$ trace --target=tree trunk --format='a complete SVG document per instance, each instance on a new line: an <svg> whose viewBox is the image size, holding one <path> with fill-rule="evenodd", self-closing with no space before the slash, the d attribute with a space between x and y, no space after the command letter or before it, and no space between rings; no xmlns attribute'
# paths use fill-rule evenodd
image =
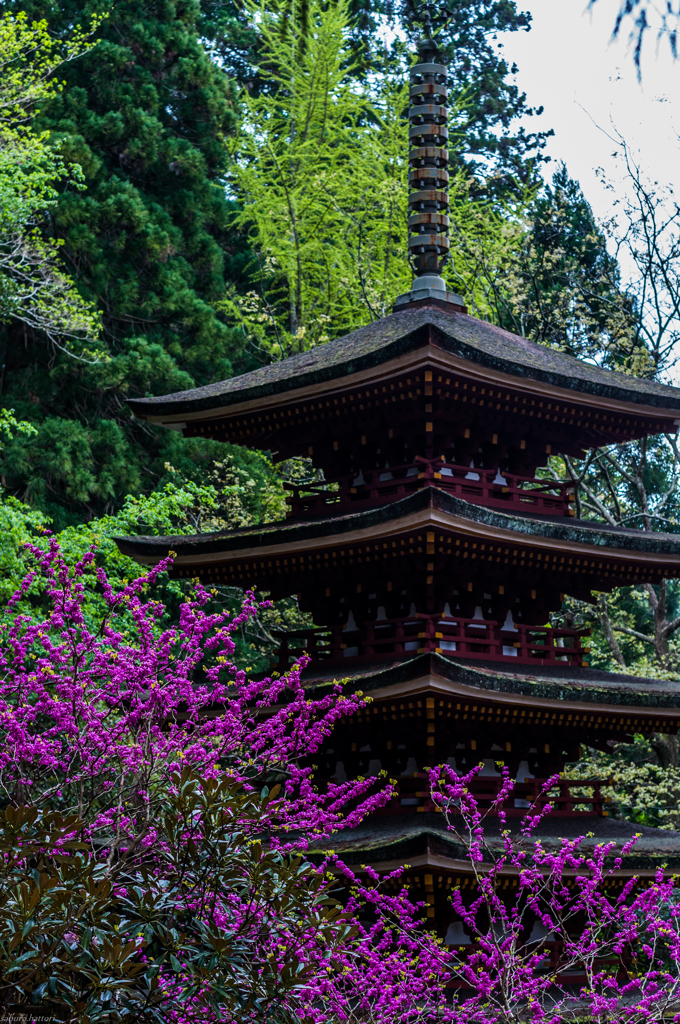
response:
<svg viewBox="0 0 680 1024"><path fill-rule="evenodd" d="M622 668L626 668L626 664L610 621L606 594L602 593L598 597L597 613L602 629L610 649L612 655L617 664Z"/></svg>
<svg viewBox="0 0 680 1024"><path fill-rule="evenodd" d="M678 736L655 733L650 737L650 744L657 755L660 766L664 769L671 767L677 767L680 755L680 741Z"/></svg>
<svg viewBox="0 0 680 1024"><path fill-rule="evenodd" d="M653 612L654 624L654 647L657 660L663 668L669 668L669 639L668 622L666 613L667 607L667 581L663 579L656 589L651 583L645 585L648 600Z"/></svg>

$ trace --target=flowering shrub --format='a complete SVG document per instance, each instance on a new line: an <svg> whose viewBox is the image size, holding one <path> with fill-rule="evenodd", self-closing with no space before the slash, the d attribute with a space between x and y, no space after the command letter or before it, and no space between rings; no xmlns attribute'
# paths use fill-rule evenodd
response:
<svg viewBox="0 0 680 1024"><path fill-rule="evenodd" d="M453 951L446 967L455 983L473 993L451 1010L451 1024L499 1024L512 1021L534 1021L553 1024L579 1021L636 1024L680 1020L680 902L674 880L659 869L651 884L644 886L633 876L615 892L611 884L637 840L636 835L617 852L615 843L587 844L588 836L572 840L560 839L555 850L532 838L533 831L550 808L529 810L516 834L511 833L502 807L514 788L507 769L502 768L503 782L492 808L483 814L467 786L480 770L478 766L462 778L445 765L431 772L432 797L446 817L449 830L465 845L476 884L475 898L465 904L459 890L453 892L453 911L467 927L474 949ZM517 881L511 900L503 893L503 882ZM543 790L547 793L560 777L547 780Z"/></svg>
<svg viewBox="0 0 680 1024"><path fill-rule="evenodd" d="M7 606L0 622L0 787L0 998L5 1007L51 1006L71 1020L291 1021L302 1004L320 1021L353 998L345 980L350 965L387 970L385 957L372 949L375 931L365 932L354 917L363 895L358 888L346 910L337 903L335 877L302 859L302 853L391 799L393 786L377 779L331 784L323 794L314 787L311 759L340 717L353 713L365 698L343 696L338 685L314 701L302 690L299 666L282 678L252 682L231 664L232 636L257 608L249 595L240 615L208 614L203 587L182 606L176 628L161 629L163 607L144 598L167 563L115 592L101 569L95 571L108 612L94 630L83 610L94 553L69 568L54 541L47 552L33 548L36 567ZM41 580L50 606L42 617L23 612L22 594ZM404 935L417 927L417 916L404 898L400 924ZM390 954L401 963L413 944L401 937ZM381 921L392 909L371 892Z"/></svg>
<svg viewBox="0 0 680 1024"><path fill-rule="evenodd" d="M421 925L422 911L405 889L391 896L370 867L354 874L333 853L320 863L310 856L391 798L395 789L387 779L367 779L315 788L313 758L340 717L354 713L365 698L333 688L313 699L302 688L299 665L282 678L253 681L232 665L233 634L257 608L249 594L240 615L210 614L202 587L182 606L176 627L164 628L163 608L146 596L165 564L116 591L101 570L95 570L106 613L95 629L83 611L94 562L92 553L69 568L54 541L47 550L33 549L35 567L22 592L42 581L48 609L41 615L26 612L21 590L9 603L0 620L0 1004L3 1009L79 1022L147 1021L294 1024L495 1024L524 1021L680 1021L678 982L679 930L673 883L661 876L645 890L631 880L615 898L607 894L609 846L585 853L578 840L551 851L529 841L539 813L530 810L518 836L492 833L512 784L507 776L494 808L482 815L467 787L476 770L461 778L444 766L430 776L434 798L468 853L477 886L471 902L454 891L452 908L474 941L461 950L448 948ZM518 881L517 896L503 899L499 883L509 870Z"/></svg>

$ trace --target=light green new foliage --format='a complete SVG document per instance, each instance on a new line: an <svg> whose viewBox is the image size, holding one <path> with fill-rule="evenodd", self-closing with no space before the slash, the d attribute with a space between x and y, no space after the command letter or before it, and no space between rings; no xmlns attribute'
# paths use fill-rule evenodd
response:
<svg viewBox="0 0 680 1024"><path fill-rule="evenodd" d="M74 564L93 548L97 551L95 565L104 566L111 583L115 585L139 575L139 565L119 551L113 537L137 533L158 534L186 534L195 532L195 515L203 515L216 505L216 489L187 482L179 486L170 482L163 490L146 497L128 496L120 512L85 524L68 527L55 535L69 564ZM31 568L34 559L26 544L45 549L49 541L51 521L48 517L15 498L0 491L0 599L7 600L17 589ZM98 592L93 586L88 592L86 610L95 613L101 611ZM42 596L39 590L30 587L25 593L29 602ZM165 583L167 597L179 592L177 584Z"/></svg>
<svg viewBox="0 0 680 1024"><path fill-rule="evenodd" d="M265 87L256 97L244 94L241 128L233 144L232 187L241 207L240 224L249 230L258 261L259 288L245 297L229 296L224 307L243 324L245 332L275 359L322 342L390 313L397 296L411 288L412 276L407 257L408 169L408 86L406 72L374 74L358 86L348 42L348 15L344 0L327 6L312 0L305 27L286 19L282 9L248 0L250 16L264 40L260 71ZM462 172L451 176L450 190L453 254L447 277L466 292L477 312L489 305L477 280L469 249L483 244L500 263L508 247L516 242L503 219L486 204L470 200L470 180ZM462 144L455 136L456 103L452 103L452 148Z"/></svg>
<svg viewBox="0 0 680 1024"><path fill-rule="evenodd" d="M68 565L73 566L93 550L95 559L82 573L86 588L85 613L91 622L99 621L105 609L102 593L96 579L96 568L103 567L114 589L140 574L140 565L121 553L114 538L127 535L182 535L236 528L257 522L286 517L284 479L305 479L311 470L308 460L291 460L275 469L262 455L242 465L228 450L223 461L215 465L208 484L200 485L184 478L170 466L166 467L174 479L149 496L127 496L119 512L68 527L54 534ZM30 547L45 551L53 535L51 519L0 489L0 601L15 594L34 566L35 557ZM268 667L267 653L271 653L276 645L268 630L284 623L298 625L301 617L295 602L287 601L260 615L237 640L238 656L244 664ZM151 595L163 601L170 620L192 584L161 576ZM11 411L0 411L0 448L16 434L35 434L35 428L29 423L17 421ZM38 580L25 588L19 610L28 610L45 600L41 584ZM225 586L211 592L217 604L240 606L241 592Z"/></svg>
<svg viewBox="0 0 680 1024"><path fill-rule="evenodd" d="M89 46L88 37L96 28L103 18L95 16L87 33L76 26L64 40L54 38L50 33L46 21L29 21L24 11L16 14L6 14L0 17L0 116L5 124L16 125L23 122L37 103L54 95L63 87L54 76L55 68L75 58Z"/></svg>
<svg viewBox="0 0 680 1024"><path fill-rule="evenodd" d="M349 302L346 257L341 240L346 231L344 207L349 179L356 177L362 133L358 128L365 109L364 96L352 88L347 68L342 68L346 56L346 9L343 2L323 8L315 1L309 8L309 31L305 34L293 20L284 31L284 13L269 4L249 4L252 18L258 22L263 41L262 64L265 90L255 98L243 96L244 118L233 147L236 158L232 182L243 207L240 222L249 227L261 262L262 290L242 309L246 316L273 330L272 351L278 341L281 356L297 345L302 349L312 342L324 341Z"/></svg>
<svg viewBox="0 0 680 1024"><path fill-rule="evenodd" d="M97 336L99 328L98 320L91 305L84 301L59 263L60 240L43 238L38 229L38 221L57 200L56 184L65 178L78 187L80 168L67 165L48 144L47 135L32 133L29 122L36 104L54 95L61 88L53 73L63 62L74 58L88 46L83 32L75 30L66 44L59 44L50 36L45 22L29 23L25 14L0 16L0 321L18 320L48 336L53 343L63 347L66 339L72 341L69 350L72 355L91 360L103 355L86 344Z"/></svg>
<svg viewBox="0 0 680 1024"><path fill-rule="evenodd" d="M340 241L343 260L341 294L344 300L343 319L346 329L386 315L391 312L395 298L410 288L412 277L407 258L408 172L405 113L408 106L408 86L403 75L396 78L384 75L376 79L372 89L364 98L365 120L353 128L352 139L357 151L350 156L348 169L343 168L338 182L336 207L340 215Z"/></svg>

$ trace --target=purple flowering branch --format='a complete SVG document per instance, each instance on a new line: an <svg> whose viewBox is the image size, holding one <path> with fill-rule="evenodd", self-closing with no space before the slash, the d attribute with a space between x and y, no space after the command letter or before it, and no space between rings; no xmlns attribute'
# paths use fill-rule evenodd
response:
<svg viewBox="0 0 680 1024"><path fill-rule="evenodd" d="M499 791L487 810L481 810L469 786L482 766L460 776L447 765L429 773L433 800L443 813L449 830L465 848L475 883L475 896L466 900L460 890L453 891L452 909L468 931L470 941L447 966L460 990L475 993L460 1000L456 1024L533 1020L544 1022L608 1021L634 1022L680 1020L679 924L680 904L674 880L660 868L647 886L634 876L619 890L611 885L638 839L634 837L615 855L616 843L588 844L589 836L558 840L555 849L531 837L550 810L549 794L559 777L548 779L516 830L508 829L505 808L515 786L504 766Z"/></svg>
<svg viewBox="0 0 680 1024"><path fill-rule="evenodd" d="M94 627L83 612L95 552L69 567L54 541L46 552L34 548L35 569L0 617L0 1005L52 1005L67 1020L143 1020L287 1024L557 1024L586 1021L649 1024L680 1020L680 905L674 880L661 870L648 880L622 876L635 838L619 851L585 837L548 844L534 837L547 813L554 777L514 830L504 812L514 787L506 768L491 806L482 809L472 790L479 768L461 776L445 765L430 772L432 798L466 859L473 887L451 893L450 919L464 926L470 942L448 947L434 932L407 883L407 868L381 874L369 865L353 869L327 849L395 795L395 784L371 778L316 787L313 762L339 720L356 712L367 699L334 686L321 697L310 697L301 678L304 658L281 678L251 680L233 663L234 635L261 607L249 593L239 614L209 611L209 595L200 584L180 609L176 626L163 628L163 608L145 595L171 560L117 590L96 570L107 611ZM38 582L44 590L48 611L32 615L21 611L20 595Z"/></svg>

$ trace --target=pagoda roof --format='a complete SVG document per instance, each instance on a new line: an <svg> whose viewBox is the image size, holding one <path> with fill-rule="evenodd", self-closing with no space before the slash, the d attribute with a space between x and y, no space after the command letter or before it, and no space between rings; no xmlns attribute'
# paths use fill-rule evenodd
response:
<svg viewBox="0 0 680 1024"><path fill-rule="evenodd" d="M418 815L372 815L356 828L335 833L332 837L332 847L347 864L369 865L380 872L389 871L408 863L412 869L432 867L446 870L469 873L471 869L466 847L447 829L442 814L426 812ZM533 839L540 840L545 849L559 849L562 839L575 839L583 837L582 850L591 851L600 843L616 842L619 848L637 834L640 838L619 869L614 866L615 850L608 860L613 876L652 874L660 867L676 870L680 867L680 832L655 828L609 817L601 817L584 813L567 817L546 815L531 834ZM499 851L504 847L500 827L496 835L491 817L485 820L485 841L491 851ZM510 818L502 827L516 834L521 827L521 818Z"/></svg>
<svg viewBox="0 0 680 1024"><path fill-rule="evenodd" d="M273 400L293 401L312 391L322 393L334 386L348 386L374 372L401 369L428 347L433 358L449 369L467 367L483 380L505 382L520 380L556 390L566 396L576 394L627 406L643 406L669 415L680 414L680 389L596 366L552 348L543 346L459 311L446 312L434 306L397 312L314 349L233 378L194 389L152 398L132 399L128 402L136 416L180 430L186 421L212 415L231 415L240 407L271 404Z"/></svg>
<svg viewBox="0 0 680 1024"><path fill-rule="evenodd" d="M370 694L374 703L426 695L461 700L483 701L492 706L529 706L549 712L566 708L604 714L636 715L635 731L674 731L680 723L680 681L652 679L570 665L536 666L475 662L449 654L428 652L397 660L328 667L321 665L311 666L302 673L305 686L312 692L322 692L336 681L339 674L345 679L348 691L360 690Z"/></svg>
<svg viewBox="0 0 680 1024"><path fill-rule="evenodd" d="M154 564L170 551L176 552L176 568L188 564L195 566L232 560L236 555L240 560L309 551L315 548L373 540L408 529L445 528L479 540L557 548L582 555L597 548L600 557L619 558L625 554L626 560L656 564L661 557L670 577L680 568L680 535L650 533L582 520L509 514L467 502L436 487L425 487L409 496L386 505L337 517L279 521L239 529L196 535L119 537L117 543L122 552L145 564Z"/></svg>

